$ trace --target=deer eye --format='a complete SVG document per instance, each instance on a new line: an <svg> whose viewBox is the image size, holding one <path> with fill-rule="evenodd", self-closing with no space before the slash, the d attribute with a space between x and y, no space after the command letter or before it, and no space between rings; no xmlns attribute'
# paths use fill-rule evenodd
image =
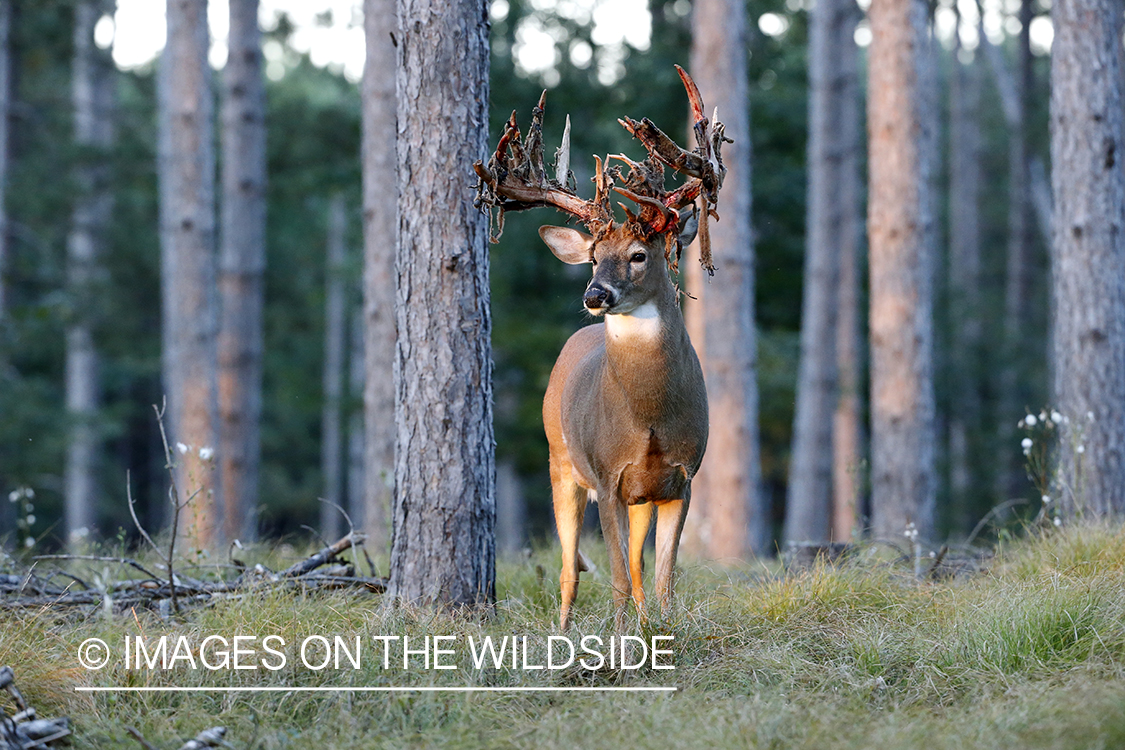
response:
<svg viewBox="0 0 1125 750"><path fill-rule="evenodd" d="M591 261L592 266L596 267L597 266L597 262L596 258L591 257Z"/></svg>
<svg viewBox="0 0 1125 750"><path fill-rule="evenodd" d="M633 254L630 260L634 263L643 263L646 259L646 254L642 252L638 252Z"/></svg>

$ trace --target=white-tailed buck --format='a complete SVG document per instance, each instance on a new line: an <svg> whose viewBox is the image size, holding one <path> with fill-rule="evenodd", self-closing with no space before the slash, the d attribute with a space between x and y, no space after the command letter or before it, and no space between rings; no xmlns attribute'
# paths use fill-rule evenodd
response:
<svg viewBox="0 0 1125 750"><path fill-rule="evenodd" d="M580 329L565 345L553 369L544 401L543 418L549 445L554 512L562 549L560 628L567 629L581 571L590 567L577 547L587 500L596 500L609 555L618 629L623 628L626 600L630 594L643 617L642 553L656 507L656 592L665 613L672 603L674 566L692 481L703 457L708 435L707 395L699 361L689 339L669 272L687 241L684 225L699 226L702 264L711 272L707 220L712 216L725 171L720 156L724 128L717 118L707 121L698 90L689 75L677 66L690 100L697 147L691 152L679 147L647 119L618 121L647 148L648 157L639 163L622 156L613 157L628 167L627 174L595 157L595 198L587 201L577 197L569 167L569 117L553 180L544 169L542 130L543 97L534 111L529 134L522 140L513 114L488 165L477 162L480 203L499 208L501 230L504 212L550 205L577 218L590 232L546 225L539 234L557 257L568 264L591 263L594 270L583 299L586 309L606 322ZM621 203L628 219L615 222L609 201L613 191L638 204L637 214ZM678 188L665 190L664 166L687 176Z"/></svg>

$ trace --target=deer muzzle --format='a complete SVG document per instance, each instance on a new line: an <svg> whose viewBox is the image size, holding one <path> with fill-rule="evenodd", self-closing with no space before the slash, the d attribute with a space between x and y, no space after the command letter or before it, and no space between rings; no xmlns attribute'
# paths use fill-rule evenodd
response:
<svg viewBox="0 0 1125 750"><path fill-rule="evenodd" d="M583 299L584 305L590 312L603 312L612 307L616 302L616 296L612 290L599 283L593 283L587 288Z"/></svg>

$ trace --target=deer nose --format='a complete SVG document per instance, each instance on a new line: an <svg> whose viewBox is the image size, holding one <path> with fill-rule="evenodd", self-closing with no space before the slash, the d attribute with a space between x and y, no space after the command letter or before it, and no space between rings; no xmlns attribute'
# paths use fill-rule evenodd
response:
<svg viewBox="0 0 1125 750"><path fill-rule="evenodd" d="M592 310L600 309L611 305L611 292L603 286L595 284L588 287L584 295L583 301L586 308Z"/></svg>

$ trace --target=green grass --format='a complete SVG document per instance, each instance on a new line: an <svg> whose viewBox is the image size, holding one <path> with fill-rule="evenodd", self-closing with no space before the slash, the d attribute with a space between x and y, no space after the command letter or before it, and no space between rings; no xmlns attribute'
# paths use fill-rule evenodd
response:
<svg viewBox="0 0 1125 750"><path fill-rule="evenodd" d="M383 669L370 635L453 635L463 651L467 637L525 635L542 645L557 619L557 550L539 549L526 561L504 563L499 570L500 605L491 617L473 619L423 611L384 611L378 597L261 592L199 608L169 622L145 611L112 616L49 612L0 613L0 664L11 664L24 694L43 716L68 714L76 729L76 747L137 748L122 727L134 726L159 747L168 747L210 725L225 724L233 747L289 748L446 747L583 748L587 747L908 748L1125 748L1125 529L1086 525L1002 545L988 572L971 579L920 585L890 565L859 560L788 577L762 565L727 571L689 562L681 567L678 607L670 620L636 627L640 635L674 634L675 670L625 673L472 668L466 656L458 670ZM116 659L99 672L87 672L76 662L77 645L98 636L113 644L137 634L187 636L197 643L206 635L281 635L289 646L289 664L282 671L126 671ZM357 694L83 694L72 691L79 685L624 685L676 685L676 694ZM297 664L295 643L310 634L365 638L364 668L315 672ZM593 579L584 574L573 635L610 634L612 620L604 572ZM590 541L584 548L600 553L600 542Z"/></svg>

